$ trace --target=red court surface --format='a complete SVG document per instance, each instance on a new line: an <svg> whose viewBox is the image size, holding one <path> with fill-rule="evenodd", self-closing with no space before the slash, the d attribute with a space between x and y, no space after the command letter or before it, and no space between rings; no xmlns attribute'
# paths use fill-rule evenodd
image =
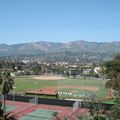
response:
<svg viewBox="0 0 120 120"><path fill-rule="evenodd" d="M73 108L72 107L68 107L56 106L52 105L38 104L28 103L20 102L6 101L6 105L12 105L16 106L16 109L12 110L12 112L16 114L19 119L24 116L24 115L32 112L36 110L43 109L49 110L60 111L59 116L61 119L61 120L66 116L70 117L69 118L69 120L75 120L75 119L77 115L81 115L85 113L87 111L84 109L80 108L77 110L73 112Z"/></svg>

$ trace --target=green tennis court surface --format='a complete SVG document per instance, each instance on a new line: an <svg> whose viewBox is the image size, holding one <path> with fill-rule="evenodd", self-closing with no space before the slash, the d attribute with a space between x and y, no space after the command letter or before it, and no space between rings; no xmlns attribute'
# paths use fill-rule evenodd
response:
<svg viewBox="0 0 120 120"><path fill-rule="evenodd" d="M12 105L6 105L6 111L8 112L13 110L16 109L16 106Z"/></svg>
<svg viewBox="0 0 120 120"><path fill-rule="evenodd" d="M52 114L57 111L49 110L40 109L38 110L37 110L33 112L26 114L25 113L25 117L24 115L20 120L51 120L52 118Z"/></svg>

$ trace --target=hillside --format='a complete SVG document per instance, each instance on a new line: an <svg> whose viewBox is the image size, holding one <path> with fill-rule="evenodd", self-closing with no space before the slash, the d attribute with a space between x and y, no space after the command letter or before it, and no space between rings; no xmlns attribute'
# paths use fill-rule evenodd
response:
<svg viewBox="0 0 120 120"><path fill-rule="evenodd" d="M73 61L77 59L82 60L86 59L89 60L102 61L106 60L111 59L112 56L120 52L120 42L100 42L102 43L94 42L90 42L81 40L77 40L77 41L68 42L66 43L48 42L43 41L30 43L20 44L9 45L5 44L0 44L0 57L7 56L30 56L34 55L34 56L38 55L42 57L45 57L46 55L46 60L48 59L54 61L66 61L72 59Z"/></svg>

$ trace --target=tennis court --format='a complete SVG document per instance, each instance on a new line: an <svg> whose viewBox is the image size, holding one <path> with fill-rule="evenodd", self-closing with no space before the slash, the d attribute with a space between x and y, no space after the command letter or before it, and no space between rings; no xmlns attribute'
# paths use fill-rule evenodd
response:
<svg viewBox="0 0 120 120"><path fill-rule="evenodd" d="M8 112L16 109L17 107L14 105L6 105L6 111Z"/></svg>
<svg viewBox="0 0 120 120"><path fill-rule="evenodd" d="M78 115L78 111L76 112L77 111L73 111L73 107L67 107L53 105L39 104L27 103L25 102L9 101L7 99L6 104L6 109L7 111L11 111L17 116L19 120L50 120L55 119L56 114L60 119L64 120L63 119L67 116L68 117L76 117L77 113ZM85 110L82 109L81 108L79 113L83 114ZM76 108L76 106L74 106L75 110Z"/></svg>
<svg viewBox="0 0 120 120"><path fill-rule="evenodd" d="M30 113L24 115L20 120L34 120L32 119L37 120L51 120L52 118L52 114L55 112L59 112L57 111L50 110L42 109L38 109L40 110L36 110Z"/></svg>

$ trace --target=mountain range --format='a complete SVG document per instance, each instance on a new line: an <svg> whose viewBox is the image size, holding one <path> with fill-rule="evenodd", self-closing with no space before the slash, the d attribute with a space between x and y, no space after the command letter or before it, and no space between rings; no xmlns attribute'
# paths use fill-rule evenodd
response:
<svg viewBox="0 0 120 120"><path fill-rule="evenodd" d="M55 58L56 60L59 59L61 60L66 58L67 59L72 59L74 58L79 59L81 60L82 58L91 59L96 59L98 60L103 59L103 61L109 59L111 59L112 56L119 53L120 51L120 41L112 42L90 42L82 40L77 40L75 41L68 42L66 43L50 42L44 41L28 43L14 44L15 45L0 44L0 57L7 56L30 56L34 55L45 56L46 54L46 58L49 59L50 56ZM62 56L61 58L59 57Z"/></svg>

